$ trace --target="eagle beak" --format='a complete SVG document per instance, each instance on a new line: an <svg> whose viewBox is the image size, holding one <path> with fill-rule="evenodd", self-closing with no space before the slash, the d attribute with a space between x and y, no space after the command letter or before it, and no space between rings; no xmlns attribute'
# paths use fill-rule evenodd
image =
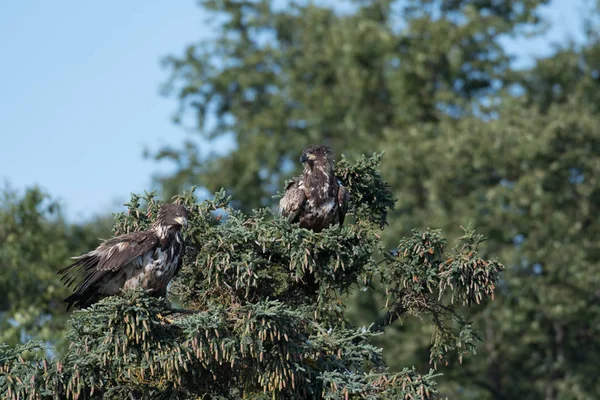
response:
<svg viewBox="0 0 600 400"><path fill-rule="evenodd" d="M302 154L301 159L300 157L300 162L303 163L308 162L306 161L311 161L316 159L316 156L313 154Z"/></svg>
<svg viewBox="0 0 600 400"><path fill-rule="evenodd" d="M188 222L186 218L182 217L178 217L174 219L176 220L175 221L181 225L182 225L184 229L187 229L188 225Z"/></svg>

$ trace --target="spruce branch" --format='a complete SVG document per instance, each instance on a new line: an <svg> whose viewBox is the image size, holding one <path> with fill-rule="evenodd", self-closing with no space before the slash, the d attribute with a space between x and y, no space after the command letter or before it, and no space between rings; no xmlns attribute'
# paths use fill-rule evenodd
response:
<svg viewBox="0 0 600 400"><path fill-rule="evenodd" d="M399 241L396 251L385 251L378 231L386 224L387 212L395 204L378 171L381 156L363 157L353 164L343 158L336 168L353 198L350 210L354 218L342 227L334 226L317 233L297 227L265 207L247 215L229 207L231 198L222 190L211 199L198 203L193 190L172 199L190 210L189 226L185 239L184 265L169 291L184 308L172 308L166 300L153 298L142 291L128 291L121 297L109 297L89 308L72 314L68 351L52 364L36 353L36 362L28 363L17 355L40 346L35 343L16 349L0 347L0 393L9 399L50 396L69 398L182 398L202 396L237 399L245 397L357 399L437 398L433 370L421 375L411 368L392 374L384 362L382 350L373 344L373 338L383 333L386 327L407 315L429 314L435 326L430 355L433 367L455 353L460 357L475 351L478 336L456 310L459 305L470 306L491 297L502 266L494 260L484 260L476 256L481 237L466 229L460 245L447 254L444 250L445 240L436 230L417 231ZM375 280L386 287L386 315L367 328L348 326L341 296L353 290L359 281L368 289ZM116 215L115 233L145 229L162 202L152 193L133 195L126 213ZM178 315L170 321L163 315Z"/></svg>

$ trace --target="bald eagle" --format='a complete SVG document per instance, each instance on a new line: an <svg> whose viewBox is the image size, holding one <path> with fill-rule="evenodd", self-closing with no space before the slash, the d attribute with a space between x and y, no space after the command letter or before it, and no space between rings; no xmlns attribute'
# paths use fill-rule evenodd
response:
<svg viewBox="0 0 600 400"><path fill-rule="evenodd" d="M141 287L151 291L152 296L165 297L168 284L179 270L182 264L184 245L181 229L187 227L188 212L184 206L175 204L163 204L159 210L157 218L149 230L124 234L104 241L96 249L77 257L73 257L74 263L58 271L67 287L75 283L74 293L65 299L68 311L72 306L85 308L105 297L118 294L123 290Z"/></svg>
<svg viewBox="0 0 600 400"><path fill-rule="evenodd" d="M334 162L331 148L321 145L311 145L304 148L300 160L304 165L303 174L292 179L286 188L284 195L280 201L279 208L282 215L288 218L291 223L299 223L300 227L319 232L335 223L343 224L348 207L349 199L349 193L334 174Z"/></svg>

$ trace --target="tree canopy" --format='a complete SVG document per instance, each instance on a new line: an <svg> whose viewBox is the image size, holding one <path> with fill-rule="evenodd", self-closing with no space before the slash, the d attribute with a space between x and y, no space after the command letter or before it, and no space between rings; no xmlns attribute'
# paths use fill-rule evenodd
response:
<svg viewBox="0 0 600 400"><path fill-rule="evenodd" d="M110 297L89 308L74 314L68 334L69 348L54 362L35 354L40 344L33 341L17 348L0 347L0 391L11 400L24 397L103 398L283 398L366 399L437 398L433 369L424 373L408 367L398 372L389 371L379 348L368 341L397 319L408 314L432 318L434 329L430 354L432 367L475 352L478 336L459 312L460 307L477 305L492 297L503 266L496 261L479 258L478 249L483 238L467 228L459 246L448 251L439 232L427 229L400 240L393 251L384 250L379 233L394 202L379 169L380 155L351 162L343 159L337 164L337 174L353 196L349 212L355 220L350 225L331 227L319 233L300 228L266 208L256 209L249 216L229 206L231 198L222 191L200 204L190 191L173 199L190 210L184 267L171 290L174 296L193 313L169 317L164 299L154 299L141 292L129 292L123 297ZM386 315L367 326L352 326L347 320L341 297L357 286L367 289L375 279L386 287ZM127 214L119 214L113 231L119 233L148 228L161 203L150 194L141 199L147 205L145 212L140 210L140 196L133 196ZM24 360L24 352L34 359Z"/></svg>
<svg viewBox="0 0 600 400"><path fill-rule="evenodd" d="M202 185L215 192L223 186L235 196L244 210L268 204L270 196L288 176L291 162L308 142L324 142L349 156L387 149L386 135L401 143L411 127L472 115L496 98L500 90L514 81L507 56L499 42L502 37L537 28L537 7L547 1L389 1L335 2L336 7L319 5L315 2L286 2L286 7L278 7L271 1L212 0L200 2L204 9L215 14L217 37L189 46L185 54L166 58L173 74L169 85L182 103L178 121L197 121L191 125L206 138L231 137L237 147L225 155L202 156L192 139L181 149L165 148L155 157L177 161L179 167L174 175L164 177L165 190L176 193L179 185Z"/></svg>

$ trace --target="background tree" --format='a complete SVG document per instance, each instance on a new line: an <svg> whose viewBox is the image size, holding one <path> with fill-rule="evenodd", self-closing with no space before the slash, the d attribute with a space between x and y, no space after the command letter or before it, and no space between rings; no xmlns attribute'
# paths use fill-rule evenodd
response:
<svg viewBox="0 0 600 400"><path fill-rule="evenodd" d="M290 174L290 166L307 142L325 142L351 156L386 148L380 140L389 129L405 129L417 123L435 123L441 119L456 118L468 114L510 80L509 61L498 40L508 34L518 34L518 28L532 30L536 25L536 6L547 1L527 1L512 5L495 1L391 1L335 2L336 9L303 2L287 2L283 9L268 1L211 0L200 3L223 23L215 28L219 33L216 39L189 46L184 56L167 58L172 71L171 86L181 101L179 120L194 120L199 133L208 138L231 137L237 146L228 154L202 158L193 141L187 142L183 149L164 148L155 158L176 160L180 167L174 175L161 179L168 194L175 194L182 185L200 184L215 192L223 185L237 197L243 210L270 203L270 197ZM216 124L210 124L207 115L216 116Z"/></svg>
<svg viewBox="0 0 600 400"><path fill-rule="evenodd" d="M267 1L201 1L221 22L216 39L190 46L184 55L167 59L172 71L171 87L180 99L180 121L196 120L192 127L207 138L230 138L236 146L230 153L202 158L192 140L181 149L165 148L156 158L176 160L180 165L175 175L161 177L167 194L192 181L214 190L226 183L244 210L268 203L282 181L295 173L297 155L307 142L324 142L349 156L375 150L387 151L382 170L399 205L392 213L385 240L390 247L398 235L406 235L412 228L435 227L456 236L460 225L470 222L489 239L483 254L497 256L509 265L500 285L500 301L477 308L467 316L484 334L483 356L468 361L467 368L443 368L442 393L452 397L485 399L538 398L592 399L600 394L600 388L588 375L598 369L598 349L589 339L598 335L597 246L598 162L598 39L594 25L597 9L589 13L587 43L557 48L555 54L538 60L530 70L514 70L499 40L537 31L542 27L538 12L545 1L364 1L323 6L291 2L279 8ZM393 324L377 342L385 345L388 363L398 369L412 363L423 368L429 363L429 325ZM368 321L380 312L382 289L359 294L353 301L359 308L355 323ZM207 124L207 115L216 115L217 124Z"/></svg>
<svg viewBox="0 0 600 400"><path fill-rule="evenodd" d="M65 222L61 213L59 204L38 188L29 188L22 195L6 184L0 195L0 264L2 271L0 278L0 343L8 343L12 345L25 342L33 338L62 347L66 328L67 315L62 300L67 292L56 275L56 268L68 261L70 256L77 255L97 242L97 237L105 237L110 231L109 220L100 219L81 225L72 225Z"/></svg>

